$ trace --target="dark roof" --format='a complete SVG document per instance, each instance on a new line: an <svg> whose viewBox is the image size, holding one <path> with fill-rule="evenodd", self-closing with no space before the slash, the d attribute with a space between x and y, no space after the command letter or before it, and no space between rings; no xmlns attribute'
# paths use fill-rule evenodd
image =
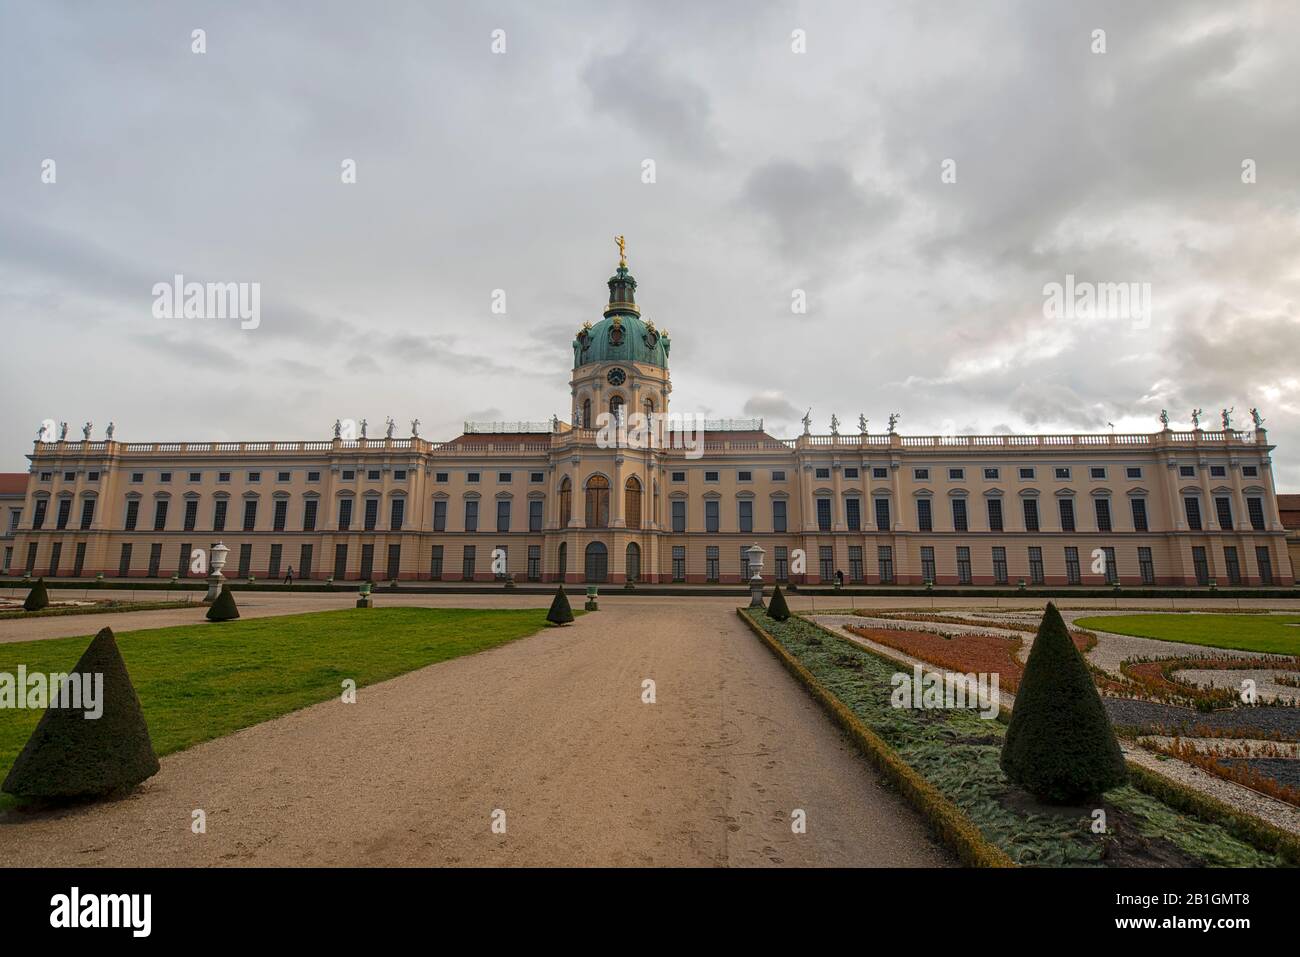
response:
<svg viewBox="0 0 1300 957"><path fill-rule="evenodd" d="M25 495L30 473L22 472L20 473L0 473L0 495Z"/></svg>
<svg viewBox="0 0 1300 957"><path fill-rule="evenodd" d="M1278 494L1277 498L1280 516L1284 528L1296 530L1300 530L1300 494Z"/></svg>

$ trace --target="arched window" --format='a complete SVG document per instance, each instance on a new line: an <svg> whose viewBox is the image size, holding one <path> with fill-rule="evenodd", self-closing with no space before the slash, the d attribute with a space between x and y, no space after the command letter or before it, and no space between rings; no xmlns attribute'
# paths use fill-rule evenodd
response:
<svg viewBox="0 0 1300 957"><path fill-rule="evenodd" d="M597 583L607 582L608 576L608 553L605 545L600 542L592 542L587 545L585 556L585 577L588 582Z"/></svg>
<svg viewBox="0 0 1300 957"><path fill-rule="evenodd" d="M625 575L626 582L635 582L639 580L640 576L640 549L636 542L630 542L627 546L626 552Z"/></svg>
<svg viewBox="0 0 1300 957"><path fill-rule="evenodd" d="M638 478L634 476L628 478L625 488L625 518L627 527L637 529L642 528L642 487Z"/></svg>
<svg viewBox="0 0 1300 957"><path fill-rule="evenodd" d="M591 428L591 402L589 398L583 400L582 409L581 424L583 428Z"/></svg>
<svg viewBox="0 0 1300 957"><path fill-rule="evenodd" d="M655 405L653 399L647 398L644 402L644 412L648 420L651 420L655 412Z"/></svg>
<svg viewBox="0 0 1300 957"><path fill-rule="evenodd" d="M560 529L567 528L571 519L572 505L572 489L569 477L564 477L559 487L559 506L560 510L559 525Z"/></svg>
<svg viewBox="0 0 1300 957"><path fill-rule="evenodd" d="M558 548L557 560L558 568L558 579L562 584L565 580L567 575L567 543L561 542Z"/></svg>
<svg viewBox="0 0 1300 957"><path fill-rule="evenodd" d="M586 487L586 528L603 528L609 526L610 493L609 482L604 476L594 475L589 478Z"/></svg>
<svg viewBox="0 0 1300 957"><path fill-rule="evenodd" d="M610 401L610 412L612 424L618 424L624 403L624 398L620 395L614 395Z"/></svg>

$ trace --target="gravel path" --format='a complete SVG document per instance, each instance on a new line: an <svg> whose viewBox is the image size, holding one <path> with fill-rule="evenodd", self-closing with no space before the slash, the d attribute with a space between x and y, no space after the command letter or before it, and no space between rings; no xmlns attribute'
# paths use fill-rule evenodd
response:
<svg viewBox="0 0 1300 957"><path fill-rule="evenodd" d="M614 600L564 630L550 630L487 652L435 665L359 691L357 704L324 703L162 759L162 772L122 801L51 814L0 816L0 861L14 865L420 865L945 866L954 861L929 838L921 820L878 776L821 710L734 614L734 600L652 600L653 612ZM191 811L206 810L207 834L191 834ZM792 834L791 810L807 812L807 833ZM642 681L656 681L657 704L642 704ZM491 832L493 809L505 811L507 834Z"/></svg>

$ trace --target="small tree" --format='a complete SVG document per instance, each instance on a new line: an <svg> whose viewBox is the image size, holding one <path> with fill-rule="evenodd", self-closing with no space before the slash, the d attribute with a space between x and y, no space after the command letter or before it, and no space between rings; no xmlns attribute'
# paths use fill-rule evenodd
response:
<svg viewBox="0 0 1300 957"><path fill-rule="evenodd" d="M217 622L238 619L240 615L232 593L228 584L223 584L221 591L210 607L206 617L210 621Z"/></svg>
<svg viewBox="0 0 1300 957"><path fill-rule="evenodd" d="M106 627L97 634L73 670L84 688L95 688L94 677L102 677L95 705L103 712L92 718L84 692L80 702L53 699L0 788L18 797L41 799L71 799L106 795L133 786L157 773L160 768L137 696L111 630Z"/></svg>
<svg viewBox="0 0 1300 957"><path fill-rule="evenodd" d="M546 620L558 626L575 621L565 592L562 585L558 587L548 613Z"/></svg>
<svg viewBox="0 0 1300 957"><path fill-rule="evenodd" d="M1086 663L1074 644L1055 605L1049 602L1030 652L1019 687L1000 760L1001 767L1010 780L1041 799L1053 803L1072 803L1096 797L1128 780L1124 758Z"/></svg>
<svg viewBox="0 0 1300 957"><path fill-rule="evenodd" d="M46 585L41 577L32 588L23 605L25 611L37 611L48 607L49 603L49 599Z"/></svg>
<svg viewBox="0 0 1300 957"><path fill-rule="evenodd" d="M778 584L774 590L768 605L767 612L767 616L776 621L786 621L790 616L790 612L783 594Z"/></svg>

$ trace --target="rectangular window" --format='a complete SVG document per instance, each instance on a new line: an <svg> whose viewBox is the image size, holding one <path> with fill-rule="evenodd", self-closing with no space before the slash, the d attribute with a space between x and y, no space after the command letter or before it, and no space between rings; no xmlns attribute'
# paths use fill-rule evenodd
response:
<svg viewBox="0 0 1300 957"><path fill-rule="evenodd" d="M1253 465L1242 466L1242 473L1243 477L1258 477L1258 467Z"/></svg>
<svg viewBox="0 0 1300 957"><path fill-rule="evenodd" d="M1108 499L1104 498L1095 498L1094 502L1095 514L1098 532L1112 532L1111 520L1110 504Z"/></svg>
<svg viewBox="0 0 1300 957"><path fill-rule="evenodd" d="M1059 510L1061 529L1064 532L1075 532L1075 517L1073 500L1068 498L1063 498L1059 500Z"/></svg>
<svg viewBox="0 0 1300 957"><path fill-rule="evenodd" d="M1206 586L1209 584L1209 571L1207 554L1204 546L1193 546L1192 550L1194 567L1196 580L1199 585Z"/></svg>
<svg viewBox="0 0 1300 957"><path fill-rule="evenodd" d="M850 498L846 500L846 523L849 530L859 530L861 527L861 513L860 500L856 498Z"/></svg>
<svg viewBox="0 0 1300 957"><path fill-rule="evenodd" d="M321 473L318 471L307 471L307 481L310 483L315 483L320 481L321 477ZM302 577L309 577L305 573Z"/></svg>
<svg viewBox="0 0 1300 957"><path fill-rule="evenodd" d="M742 545L739 550L740 556L741 579L745 582L749 581L751 575L749 565L748 547Z"/></svg>
<svg viewBox="0 0 1300 957"><path fill-rule="evenodd" d="M333 577L340 581L346 579L347 557L348 548L346 544L337 544L335 548L335 556Z"/></svg>
<svg viewBox="0 0 1300 957"><path fill-rule="evenodd" d="M830 479L830 468L815 468L815 477L818 479Z"/></svg>
<svg viewBox="0 0 1300 957"><path fill-rule="evenodd" d="M311 579L313 571L313 544L309 543L303 543L300 548L300 558L298 572L299 579L306 580Z"/></svg>
<svg viewBox="0 0 1300 957"><path fill-rule="evenodd" d="M863 551L861 546L855 546L851 545L848 550L849 558L849 575L851 580L857 582L864 581Z"/></svg>
<svg viewBox="0 0 1300 957"><path fill-rule="evenodd" d="M1212 465L1210 468L1211 477L1226 477L1226 467L1221 465Z"/></svg>
<svg viewBox="0 0 1300 957"><path fill-rule="evenodd" d="M316 528L318 509L318 499L310 498L305 500L304 504L303 527L303 531L314 531Z"/></svg>
<svg viewBox="0 0 1300 957"><path fill-rule="evenodd" d="M1190 496L1184 499L1185 510L1186 518L1189 529L1194 530L1201 530L1201 517L1198 498Z"/></svg>
<svg viewBox="0 0 1300 957"><path fill-rule="evenodd" d="M231 480L231 472L218 472L218 483L229 483Z"/></svg>
<svg viewBox="0 0 1300 957"><path fill-rule="evenodd" d="M1269 550L1266 546L1256 546L1256 559L1259 570L1260 585L1274 585L1271 561L1271 556Z"/></svg>
<svg viewBox="0 0 1300 957"><path fill-rule="evenodd" d="M511 472L499 472L497 480L499 484L511 484L513 476Z"/></svg>
<svg viewBox="0 0 1300 957"><path fill-rule="evenodd" d="M449 482L449 472L435 472L435 483L441 484L445 484Z"/></svg>
<svg viewBox="0 0 1300 957"><path fill-rule="evenodd" d="M1248 512L1251 528L1256 531L1265 531L1265 522L1262 499L1256 497L1252 497L1247 499Z"/></svg>
<svg viewBox="0 0 1300 957"><path fill-rule="evenodd" d="M719 481L719 473L716 471L705 471L704 476L704 481L707 483L715 483Z"/></svg>
<svg viewBox="0 0 1300 957"><path fill-rule="evenodd" d="M1114 547L1102 547L1104 562L1104 572L1107 584L1115 585L1119 583L1118 571Z"/></svg>
<svg viewBox="0 0 1300 957"><path fill-rule="evenodd" d="M367 480L372 481L380 480L380 470L376 469L367 470Z"/></svg>
<svg viewBox="0 0 1300 957"><path fill-rule="evenodd" d="M1138 497L1130 499L1134 530L1140 532L1145 532L1149 530L1147 513L1145 499Z"/></svg>
<svg viewBox="0 0 1300 957"><path fill-rule="evenodd" d="M990 531L1003 531L1003 522L1002 503L1000 499L994 498L987 499L988 522Z"/></svg>
<svg viewBox="0 0 1300 957"><path fill-rule="evenodd" d="M971 572L970 551L969 547L963 546L958 546L956 551L958 578L959 584L971 584Z"/></svg>
<svg viewBox="0 0 1300 957"><path fill-rule="evenodd" d="M60 530L66 529L69 521L72 502L71 498L64 498L59 501L56 520L56 528Z"/></svg>
<svg viewBox="0 0 1300 957"><path fill-rule="evenodd" d="M72 572L72 577L80 577L83 573L86 548L87 542L77 542L74 557L74 566ZM6 549L6 555L5 568L8 564L8 557L11 553L13 549ZM185 566L183 562L181 575L185 575Z"/></svg>
<svg viewBox="0 0 1300 957"><path fill-rule="evenodd" d="M686 480L686 471L673 471L671 474L671 481L675 483L684 483Z"/></svg>
<svg viewBox="0 0 1300 957"><path fill-rule="evenodd" d="M772 477L772 481L782 482L786 481L786 472L783 470L775 470L771 472Z"/></svg>
<svg viewBox="0 0 1300 957"><path fill-rule="evenodd" d="M215 500L213 518L213 531L224 531L226 522L228 500L223 498Z"/></svg>
<svg viewBox="0 0 1300 957"><path fill-rule="evenodd" d="M983 474L985 481L995 481L999 479L999 469L995 468L983 468Z"/></svg>
<svg viewBox="0 0 1300 957"><path fill-rule="evenodd" d="M1224 546L1224 551L1225 567L1227 574L1230 585L1241 585L1241 574L1237 548L1234 546Z"/></svg>
<svg viewBox="0 0 1300 957"><path fill-rule="evenodd" d="M1005 547L999 546L992 547L992 558L995 583L1000 584L1008 584L1008 579L1006 552Z"/></svg>
<svg viewBox="0 0 1300 957"><path fill-rule="evenodd" d="M288 499L278 499L274 502L273 515L273 531L284 531L287 523L287 517Z"/></svg>
<svg viewBox="0 0 1300 957"><path fill-rule="evenodd" d="M891 529L890 520L890 501L886 498L876 498L874 501L875 517L878 530L883 531L888 531Z"/></svg>
<svg viewBox="0 0 1300 957"><path fill-rule="evenodd" d="M287 471L279 471L277 474L277 482L289 482L291 479L291 473Z"/></svg>
<svg viewBox="0 0 1300 957"><path fill-rule="evenodd" d="M673 500L671 503L671 513L672 531L679 534L686 532L686 502L683 500Z"/></svg>
<svg viewBox="0 0 1300 957"><path fill-rule="evenodd" d="M964 469L960 468L950 468L948 471L948 476L949 480L956 481L964 480Z"/></svg>
<svg viewBox="0 0 1300 957"><path fill-rule="evenodd" d="M1233 520L1231 504L1231 500L1226 497L1216 497L1215 501L1216 509L1216 515L1220 528L1224 530L1231 530L1233 527Z"/></svg>
<svg viewBox="0 0 1300 957"><path fill-rule="evenodd" d="M820 578L822 582L829 582L833 580L835 571L834 567L833 546L819 546L819 562Z"/></svg>
<svg viewBox="0 0 1300 957"><path fill-rule="evenodd" d="M169 501L165 499L160 499L156 503L154 526L155 531L165 530Z"/></svg>
<svg viewBox="0 0 1300 957"><path fill-rule="evenodd" d="M1131 480L1137 480L1142 478L1142 471L1141 467L1126 467L1126 477Z"/></svg>
<svg viewBox="0 0 1300 957"><path fill-rule="evenodd" d="M440 545L433 545L431 551L431 568L430 572L432 580L441 580L443 575L444 546Z"/></svg>
<svg viewBox="0 0 1300 957"><path fill-rule="evenodd" d="M183 520L183 528L186 532L195 530L197 522L197 512L199 504L198 499L188 499L185 503L185 508Z"/></svg>
<svg viewBox="0 0 1300 957"><path fill-rule="evenodd" d="M1022 467L1018 469L1019 478L1022 480L1032 480L1035 478L1036 472L1035 468L1031 467Z"/></svg>
<svg viewBox="0 0 1300 957"><path fill-rule="evenodd" d="M250 576L251 569L252 543L245 543L240 546L238 565L238 577L246 579Z"/></svg>
<svg viewBox="0 0 1300 957"><path fill-rule="evenodd" d="M1156 583L1155 578L1152 550L1150 547L1139 547L1138 551L1139 569L1142 583L1145 585L1153 585Z"/></svg>
<svg viewBox="0 0 1300 957"><path fill-rule="evenodd" d="M672 546L672 577L674 582L684 582L686 579L686 561L685 554L686 550L684 546Z"/></svg>
<svg viewBox="0 0 1300 957"><path fill-rule="evenodd" d="M405 499L400 497L393 497L390 502L390 530L395 531L400 531L404 526Z"/></svg>
<svg viewBox="0 0 1300 957"><path fill-rule="evenodd" d="M788 546L777 546L775 549L775 577L778 582L784 582L788 580Z"/></svg>
<svg viewBox="0 0 1300 957"><path fill-rule="evenodd" d="M172 479L172 473L169 471L164 471L159 473L159 483L170 483Z"/></svg>
<svg viewBox="0 0 1300 957"><path fill-rule="evenodd" d="M892 550L892 546L878 546L878 558L879 578L880 584L890 584L894 582L894 571Z"/></svg>
<svg viewBox="0 0 1300 957"><path fill-rule="evenodd" d="M716 546L708 546L706 549L706 579L711 582L717 582L720 578L720 573L719 548Z"/></svg>
<svg viewBox="0 0 1300 957"><path fill-rule="evenodd" d="M773 519L773 531L783 533L787 531L787 502L782 499L772 501Z"/></svg>
<svg viewBox="0 0 1300 957"><path fill-rule="evenodd" d="M883 480L888 478L888 469L885 467L873 467L872 472L872 478L878 480Z"/></svg>
<svg viewBox="0 0 1300 957"><path fill-rule="evenodd" d="M529 472L529 481L533 484L541 484L545 482L545 472Z"/></svg>
<svg viewBox="0 0 1300 957"><path fill-rule="evenodd" d="M1195 477L1195 466L1189 465L1184 465L1179 467L1180 478L1191 478Z"/></svg>
<svg viewBox="0 0 1300 957"><path fill-rule="evenodd" d="M1032 498L1027 498L1023 500L1024 523L1026 531L1035 532L1039 531L1039 518L1037 500Z"/></svg>
<svg viewBox="0 0 1300 957"><path fill-rule="evenodd" d="M348 498L340 499L339 506L339 517L338 530L343 531L349 530L352 516L353 499Z"/></svg>
<svg viewBox="0 0 1300 957"><path fill-rule="evenodd" d="M935 581L936 573L934 550L932 546L922 546L920 550L921 564L922 581L933 583Z"/></svg>
<svg viewBox="0 0 1300 957"><path fill-rule="evenodd" d="M500 533L506 533L510 531L511 504L510 500L497 500L496 531Z"/></svg>
<svg viewBox="0 0 1300 957"><path fill-rule="evenodd" d="M750 500L741 500L738 505L739 532L753 532L753 502Z"/></svg>
<svg viewBox="0 0 1300 957"><path fill-rule="evenodd" d="M859 469L847 467L844 470L844 479L858 479L860 476Z"/></svg>
<svg viewBox="0 0 1300 957"><path fill-rule="evenodd" d="M373 580L374 572L373 568L374 554L374 546L372 543L362 544L359 574L362 581L369 581Z"/></svg>
<svg viewBox="0 0 1300 957"><path fill-rule="evenodd" d="M447 510L447 501L441 499L434 502L433 513L433 530L437 532L446 532Z"/></svg>
<svg viewBox="0 0 1300 957"><path fill-rule="evenodd" d="M1090 478L1094 480L1105 480L1107 473L1105 467L1090 467L1089 472Z"/></svg>
<svg viewBox="0 0 1300 957"><path fill-rule="evenodd" d="M542 531L543 523L543 510L544 502L540 499L531 499L529 502L529 532L538 532Z"/></svg>
<svg viewBox="0 0 1300 957"><path fill-rule="evenodd" d="M915 468L913 471L915 481L927 481L929 478L929 468Z"/></svg>
<svg viewBox="0 0 1300 957"><path fill-rule="evenodd" d="M254 530L256 522L257 506L257 499L247 499L245 502L243 521L243 531L250 531Z"/></svg>
<svg viewBox="0 0 1300 957"><path fill-rule="evenodd" d="M480 473L476 471L466 473L466 481L470 484L476 484L480 482Z"/></svg>
<svg viewBox="0 0 1300 957"><path fill-rule="evenodd" d="M143 483L143 472L133 472L131 475L131 484L138 484ZM45 473L45 474L48 479L48 473Z"/></svg>
<svg viewBox="0 0 1300 957"><path fill-rule="evenodd" d="M742 470L737 472L737 478L738 482L752 482L752 471L746 470Z"/></svg>
<svg viewBox="0 0 1300 957"><path fill-rule="evenodd" d="M134 531L137 527L139 504L139 500L132 499L127 501L124 529L128 531ZM33 528L39 529L42 525L44 500L37 500L36 516L33 522Z"/></svg>
<svg viewBox="0 0 1300 957"><path fill-rule="evenodd" d="M952 514L954 530L958 532L964 532L968 531L966 500L959 498L952 499Z"/></svg>
<svg viewBox="0 0 1300 957"><path fill-rule="evenodd" d="M88 498L83 500L83 506L80 519L80 528L83 530L89 530L92 525L95 507L95 499Z"/></svg>
<svg viewBox="0 0 1300 957"><path fill-rule="evenodd" d="M252 483L256 483L260 482L261 475L260 471L252 471L247 473L247 482Z"/></svg>
<svg viewBox="0 0 1300 957"><path fill-rule="evenodd" d="M527 553L527 578L531 581L539 581L541 578L541 545L529 545Z"/></svg>
<svg viewBox="0 0 1300 957"><path fill-rule="evenodd" d="M132 545L128 543L122 545L119 562L118 577L128 577L130 569L132 550Z"/></svg>
<svg viewBox="0 0 1300 957"><path fill-rule="evenodd" d="M466 532L477 532L478 528L478 501L472 499L465 502L465 511L464 526Z"/></svg>
<svg viewBox="0 0 1300 957"><path fill-rule="evenodd" d="M1056 480L1069 480L1071 477L1071 469L1068 467L1058 467L1053 470Z"/></svg>
<svg viewBox="0 0 1300 957"><path fill-rule="evenodd" d="M268 578L274 580L280 578L282 555L282 544L271 544L268 568Z"/></svg>
<svg viewBox="0 0 1300 957"><path fill-rule="evenodd" d="M397 482L407 481L407 470L400 469L398 470L394 470L393 475L393 480Z"/></svg>
<svg viewBox="0 0 1300 957"><path fill-rule="evenodd" d="M1078 550L1077 547L1065 547L1065 558L1067 578L1068 584L1075 585L1080 584L1081 579Z"/></svg>
<svg viewBox="0 0 1300 957"><path fill-rule="evenodd" d="M928 532L932 531L932 510L930 498L921 498L917 500L918 531L924 532Z"/></svg>
<svg viewBox="0 0 1300 957"><path fill-rule="evenodd" d="M54 542L51 550L47 572L48 577L53 577L57 576L60 562L62 545L62 542ZM155 546L160 550L162 545Z"/></svg>
<svg viewBox="0 0 1300 957"><path fill-rule="evenodd" d="M832 515L831 500L825 497L816 499L816 509L818 528L822 531L830 531L832 526Z"/></svg>
<svg viewBox="0 0 1300 957"><path fill-rule="evenodd" d="M715 533L719 532L719 504L717 500L707 500L705 503L705 531L709 533Z"/></svg>
<svg viewBox="0 0 1300 957"><path fill-rule="evenodd" d="M1037 585L1044 584L1045 578L1042 551L1041 547L1031 545L1028 549L1029 568L1031 583Z"/></svg>
<svg viewBox="0 0 1300 957"><path fill-rule="evenodd" d="M378 498L367 498L364 502L364 516L363 527L365 531L372 531L376 529L378 516L379 502Z"/></svg>
<svg viewBox="0 0 1300 957"><path fill-rule="evenodd" d="M401 544L398 542L388 544L386 577L391 581L395 581L399 579L400 575L400 562Z"/></svg>

